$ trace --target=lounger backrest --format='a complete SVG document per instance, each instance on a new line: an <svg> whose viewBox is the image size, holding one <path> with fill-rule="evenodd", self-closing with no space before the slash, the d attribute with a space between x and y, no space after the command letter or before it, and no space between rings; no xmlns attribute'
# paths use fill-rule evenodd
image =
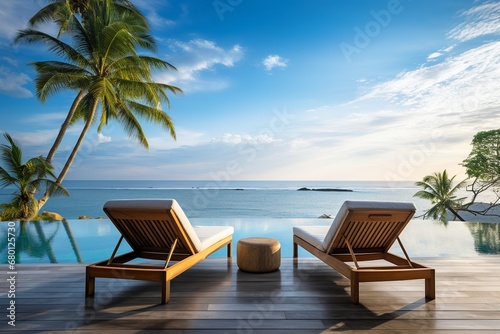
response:
<svg viewBox="0 0 500 334"><path fill-rule="evenodd" d="M134 251L144 251L149 252L160 251L162 252L169 251L175 239L179 239L175 249L175 253L193 254L199 251L201 247L201 243L188 219L179 205L174 199L135 199L133 200L111 200L106 202L103 209L118 230L124 237Z"/></svg>
<svg viewBox="0 0 500 334"><path fill-rule="evenodd" d="M351 201L346 201L343 204L333 222L323 242L324 247L328 253L332 254L349 253L347 239L355 252L363 251L368 252L384 252L388 251L396 239L413 216L416 210L412 203L398 202Z"/></svg>

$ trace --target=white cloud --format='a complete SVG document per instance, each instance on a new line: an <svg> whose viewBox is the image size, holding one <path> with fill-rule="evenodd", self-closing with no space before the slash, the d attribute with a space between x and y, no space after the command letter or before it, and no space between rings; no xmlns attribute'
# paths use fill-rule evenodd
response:
<svg viewBox="0 0 500 334"><path fill-rule="evenodd" d="M31 82L31 78L27 75L23 73L15 73L6 67L0 66L0 92L16 97L25 98L29 98L33 96L32 92L26 88L24 86Z"/></svg>
<svg viewBox="0 0 500 334"><path fill-rule="evenodd" d="M432 60L441 56L443 54L439 52L435 52L431 54L427 57L428 60Z"/></svg>
<svg viewBox="0 0 500 334"><path fill-rule="evenodd" d="M176 128L176 140L172 139L169 134L164 133L160 136L154 136L152 137L148 136L148 140L150 148L150 151L166 150L186 146L194 146L203 144L207 141L204 133L182 128Z"/></svg>
<svg viewBox="0 0 500 334"><path fill-rule="evenodd" d="M159 14L159 10L162 9L168 12L173 12L172 7L174 4L168 1L160 0L135 0L134 2L137 7L144 13L149 23L154 26L164 29L167 27L173 26L177 24L177 20L163 17ZM187 8L184 4L180 6L181 12L181 17L187 16Z"/></svg>
<svg viewBox="0 0 500 334"><path fill-rule="evenodd" d="M1 1L0 18L0 37L10 40L14 37L18 30L23 29L25 24L32 15L38 10L39 4L34 1Z"/></svg>
<svg viewBox="0 0 500 334"><path fill-rule="evenodd" d="M40 9L45 6L44 1L1 1L0 16L0 40L3 39L11 43L18 31L27 27L28 20ZM53 22L47 23L41 26L36 27L37 29L53 35L57 34L58 28Z"/></svg>
<svg viewBox="0 0 500 334"><path fill-rule="evenodd" d="M157 13L153 11L150 11L147 16L148 22L152 25L164 28L167 27L176 25L176 22L173 20L165 18L161 16Z"/></svg>
<svg viewBox="0 0 500 334"><path fill-rule="evenodd" d="M27 132L17 132L11 133L8 131L13 138L22 146L22 148L27 150L33 147L43 147L52 143L57 134L57 130L34 130Z"/></svg>
<svg viewBox="0 0 500 334"><path fill-rule="evenodd" d="M105 143L113 141L111 140L113 139L109 136L106 136L101 133L98 133L97 135L97 139L98 143Z"/></svg>
<svg viewBox="0 0 500 334"><path fill-rule="evenodd" d="M378 84L372 87L360 100L379 99L392 102L405 107L424 108L431 113L447 111L462 112L469 108L472 101L475 105L474 109L482 109L500 105L500 95L495 92L500 91L500 82L498 78L500 74L500 42L491 42L469 50L454 57L450 57L438 64L430 66L424 66L416 70L401 72L395 79Z"/></svg>
<svg viewBox="0 0 500 334"><path fill-rule="evenodd" d="M276 67L281 68L286 68L288 65L288 60L281 57L282 56L276 55L268 55L262 62L262 63L267 71L270 71Z"/></svg>
<svg viewBox="0 0 500 334"><path fill-rule="evenodd" d="M471 8L471 9L464 11L461 16L464 17L465 22L460 24L449 32L448 36L461 42L467 41L482 36L496 34L500 34L500 2L496 1L490 1Z"/></svg>
<svg viewBox="0 0 500 334"><path fill-rule="evenodd" d="M252 136L247 134L242 135L226 133L219 137L213 138L211 142L216 142L230 144L251 144L255 145L266 144L272 143L278 141L267 134L261 134L256 136Z"/></svg>
<svg viewBox="0 0 500 334"><path fill-rule="evenodd" d="M214 80L211 87L208 82L206 86L195 84L199 82L207 83L202 77L202 73L213 72L217 66L232 67L243 58L244 52L243 48L237 44L228 49L224 49L218 46L212 41L201 39L196 39L188 42L176 41L169 41L169 47L175 53L168 57L178 70L177 72L169 72L161 75L160 81L172 84L180 85L184 90L192 88L203 89L220 89L225 87L225 84Z"/></svg>
<svg viewBox="0 0 500 334"><path fill-rule="evenodd" d="M23 120L24 122L31 123L45 124L52 122L56 122L58 125L62 123L62 121L66 118L68 111L64 112L52 113L41 113L33 115L30 115L30 117Z"/></svg>

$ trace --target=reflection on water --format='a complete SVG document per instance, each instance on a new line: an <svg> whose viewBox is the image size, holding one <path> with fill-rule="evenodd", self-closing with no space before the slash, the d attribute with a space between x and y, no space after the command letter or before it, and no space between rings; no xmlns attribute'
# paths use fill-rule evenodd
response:
<svg viewBox="0 0 500 334"><path fill-rule="evenodd" d="M478 253L483 254L500 254L500 230L499 228L500 224L496 223L475 223L467 222L466 225L469 229L474 239L475 248Z"/></svg>
<svg viewBox="0 0 500 334"><path fill-rule="evenodd" d="M16 222L15 243L16 263L92 263L109 258L120 234L108 219L96 220L47 221L35 222ZM500 225L495 223L449 222L446 226L437 222L415 219L411 222L402 233L401 238L410 256L414 258L423 257L448 257L475 256L487 254L500 254ZM233 247L236 248L236 242L241 238L253 236L261 236L274 238L280 240L283 257L292 257L292 227L300 225L330 225L330 219L297 218L291 219L242 218L236 219L228 218L214 219L195 218L191 219L192 225L229 225L235 228ZM0 263L7 264L8 255L7 232L8 222L0 222ZM127 243L122 243L119 253L131 250ZM225 257L225 249L212 256ZM400 249L395 245L391 251L400 255ZM302 257L312 257L309 253L305 252L298 255Z"/></svg>
<svg viewBox="0 0 500 334"><path fill-rule="evenodd" d="M15 226L15 243L13 246L8 244L8 237L13 237L7 233L7 222L0 222L2 228L0 230L5 237L0 241L0 252L2 252L2 263L7 263L7 256L9 248L15 250L15 263L24 263L26 258L43 260L46 259L51 263L58 263L56 252L53 246L54 241L59 234L60 225L63 225L65 232L74 254L78 263L83 263L82 257L79 251L77 243L73 235L69 221L50 221L28 222L27 221L17 222ZM12 234L12 229L8 231Z"/></svg>

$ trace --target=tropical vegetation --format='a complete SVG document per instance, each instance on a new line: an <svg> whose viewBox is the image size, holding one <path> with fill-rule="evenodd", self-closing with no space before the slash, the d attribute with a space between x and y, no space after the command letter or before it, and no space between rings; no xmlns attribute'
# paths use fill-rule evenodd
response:
<svg viewBox="0 0 500 334"><path fill-rule="evenodd" d="M496 130L480 131L473 138L471 143L472 149L467 158L460 164L466 168L467 179L453 186L453 181L456 176L450 178L446 171L425 176L423 180L415 184L423 188L414 195L432 202L433 206L423 214L424 218L431 218L435 219L446 220L450 213L455 217L463 221L460 212L467 212L473 215L491 216L500 217L500 215L492 210L500 205L500 196L499 192L500 182L500 129ZM472 196L466 201L467 197L457 198L456 194L459 189L464 187ZM490 195L486 203L481 203L481 205L475 205L482 199L480 195L489 194Z"/></svg>
<svg viewBox="0 0 500 334"><path fill-rule="evenodd" d="M172 64L150 55L157 48L145 18L129 0L47 0L48 4L33 16L29 22L29 28L18 32L15 43L44 45L57 59L31 62L37 72L35 80L36 94L42 103L57 93L67 90L75 92L75 98L61 127L58 135L45 160L47 163L51 163L68 128L79 122L84 123L81 133L54 183L61 185L71 166L89 130L94 126L99 133L110 121L119 123L127 133L145 148L149 147L146 135L140 122L144 120L160 125L175 139L175 129L170 116L162 110L162 106L170 107L168 92L173 94L182 93L181 89L171 85L156 82L151 78L155 70L176 70ZM46 22L55 22L59 28L57 37L34 28ZM48 187L33 209L42 207L53 193ZM148 54L139 54L142 49Z"/></svg>
<svg viewBox="0 0 500 334"><path fill-rule="evenodd" d="M464 186L465 182L464 180L454 185L454 180L456 176L450 178L446 170L441 173L437 172L430 175L425 176L422 181L415 182L417 183L415 184L423 189L419 191L413 196L428 200L433 204L431 208L426 211L423 216L425 218L429 218L438 219L442 221L447 221L447 217L449 212L459 219L463 220L461 216L457 213L457 209L461 208L466 197L460 198L456 196L457 191Z"/></svg>
<svg viewBox="0 0 500 334"><path fill-rule="evenodd" d="M45 189L51 195L68 195L68 192L59 184L54 180L55 176L52 171L53 167L44 157L40 156L32 158L27 161L23 162L22 150L9 134L5 133L4 136L8 143L0 145L0 156L1 160L0 173L0 187L4 188L10 186L15 189L11 202L0 204L1 211L0 216L1 220L30 220L37 216L39 210L38 201L35 197L37 190L41 188Z"/></svg>

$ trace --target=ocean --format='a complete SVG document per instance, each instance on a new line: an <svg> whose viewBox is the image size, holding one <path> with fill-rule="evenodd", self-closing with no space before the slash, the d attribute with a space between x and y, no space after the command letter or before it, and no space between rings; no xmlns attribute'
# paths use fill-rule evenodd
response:
<svg viewBox="0 0 500 334"><path fill-rule="evenodd" d="M334 216L345 200L410 201L417 206L417 217L430 207L430 203L412 196L420 189L411 182L359 181L247 181L225 180L189 181L115 180L101 181L68 180L63 183L71 197L51 197L41 211L57 212L67 219L76 219L82 216L97 218L105 216L102 209L105 202L110 199L153 198L172 198L177 200L189 218L317 218L323 215ZM0 190L0 203L8 202L14 189L6 188ZM353 190L351 191L297 191L301 188L321 190L328 189Z"/></svg>

